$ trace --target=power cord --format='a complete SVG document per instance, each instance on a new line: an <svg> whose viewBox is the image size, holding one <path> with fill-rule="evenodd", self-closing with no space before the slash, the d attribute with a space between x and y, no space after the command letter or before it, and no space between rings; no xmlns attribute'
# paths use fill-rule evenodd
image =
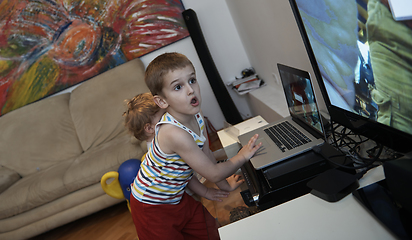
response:
<svg viewBox="0 0 412 240"><path fill-rule="evenodd" d="M345 155L347 154L327 156L322 152L322 150L320 146L316 146L311 149L314 151L314 152L320 155L328 161L333 164L339 167L347 169L361 169L369 166L373 164L376 161L371 161L362 165L356 166L349 166L337 163L336 162L331 160L331 158L342 157L348 158L349 156Z"/></svg>
<svg viewBox="0 0 412 240"><path fill-rule="evenodd" d="M326 136L329 140L328 142L337 149L344 154L349 154L354 160L369 161L373 161L377 160L381 162L393 160L398 158L403 155L392 150L377 143L370 139L360 135L354 133L349 129L331 120L331 124L329 124L329 127L326 132ZM367 145L373 143L373 147L365 152L371 157L363 157L361 153L361 147ZM381 154L385 154L386 158L382 158Z"/></svg>

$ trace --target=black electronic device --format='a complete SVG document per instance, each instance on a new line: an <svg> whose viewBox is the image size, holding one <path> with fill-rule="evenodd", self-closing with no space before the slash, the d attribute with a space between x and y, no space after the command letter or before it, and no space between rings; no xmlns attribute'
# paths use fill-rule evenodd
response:
<svg viewBox="0 0 412 240"><path fill-rule="evenodd" d="M354 174L348 173L334 168L330 169L319 175L307 183L307 186L312 189L310 193L314 195L329 202L337 202L357 189L359 186L358 180Z"/></svg>
<svg viewBox="0 0 412 240"><path fill-rule="evenodd" d="M412 239L412 213L407 211L399 205L397 201L394 197L387 184L386 180L382 180L372 184L359 189L353 192L355 198L361 205L390 231L395 234L397 239Z"/></svg>
<svg viewBox="0 0 412 240"><path fill-rule="evenodd" d="M373 15L368 13L368 7L378 7L383 12L382 21L407 31L407 27L400 22L394 22L387 8L378 0L373 6L362 1L345 0L341 1L289 0L314 72L332 120L350 129L357 134L365 136L394 150L403 153L411 152L412 132L409 104L405 104L404 99L410 99L411 85L411 61L396 53L392 45L404 49L410 54L411 34L404 35L404 39L398 35L399 30L391 30L381 35L390 41L381 50L395 55L381 59L380 65L394 63L396 70L378 65L379 54L384 55L376 50L379 44L376 40L372 43L370 37L377 32L367 32L365 21L371 27ZM398 116L403 119L397 121Z"/></svg>
<svg viewBox="0 0 412 240"><path fill-rule="evenodd" d="M399 159L384 162L383 167L385 179L359 189L353 192L354 197L379 221L400 239L412 239L412 184L412 158L405 156Z"/></svg>
<svg viewBox="0 0 412 240"><path fill-rule="evenodd" d="M250 161L241 167L248 189L241 192L244 202L249 206L256 205L262 210L278 205L311 192L311 188L307 186L308 182L328 170L337 167L331 163L323 156L316 153L311 150L284 161L259 170L255 169ZM341 154L336 149L327 143L321 146L324 153L329 156ZM342 165L351 164L345 157L337 157L333 160Z"/></svg>
<svg viewBox="0 0 412 240"><path fill-rule="evenodd" d="M344 160L348 158L343 154L335 155L331 154L331 152L326 150L319 147L313 148L314 152L322 156L337 167L328 170L320 174L306 184L311 189L311 193L316 196L329 202L336 202L340 200L351 193L359 187L358 179L364 175L363 171L357 174L353 165L345 163L346 162L341 163L334 161L330 158L339 157ZM372 169L375 166L371 166ZM365 169L366 172L369 169Z"/></svg>
<svg viewBox="0 0 412 240"><path fill-rule="evenodd" d="M403 208L411 214L412 214L412 158L408 157L402 158L390 161L384 162L383 167L387 185L391 192L394 198L397 202Z"/></svg>

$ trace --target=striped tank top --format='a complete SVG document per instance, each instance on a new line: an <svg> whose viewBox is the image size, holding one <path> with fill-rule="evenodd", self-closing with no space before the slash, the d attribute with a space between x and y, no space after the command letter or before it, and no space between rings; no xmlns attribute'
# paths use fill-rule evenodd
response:
<svg viewBox="0 0 412 240"><path fill-rule="evenodd" d="M143 161L142 161L140 169L132 185L132 196L143 203L152 204L178 204L182 197L186 186L192 177L194 172L178 154L166 154L160 149L157 136L159 127L162 124L172 124L186 131L193 136L193 138L201 150L206 140L203 132L205 125L202 117L200 113L196 114L195 116L200 129L200 136L174 119L169 113L165 113L155 128L155 136L151 145Z"/></svg>

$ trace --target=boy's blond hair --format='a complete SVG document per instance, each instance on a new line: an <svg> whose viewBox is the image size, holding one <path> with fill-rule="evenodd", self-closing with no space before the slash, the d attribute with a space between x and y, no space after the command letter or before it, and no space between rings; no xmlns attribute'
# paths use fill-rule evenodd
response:
<svg viewBox="0 0 412 240"><path fill-rule="evenodd" d="M165 53L160 55L153 60L147 67L145 73L145 81L153 96L162 94L164 76L171 71L184 68L189 65L194 68L192 63L185 55L175 52L171 52L169 53Z"/></svg>
<svg viewBox="0 0 412 240"><path fill-rule="evenodd" d="M127 111L122 115L125 116L125 125L129 132L134 135L137 139L142 141L147 140L148 136L146 135L145 126L147 124L151 124L152 118L160 109L154 101L152 93L143 93L139 94L130 100L126 100L127 102Z"/></svg>

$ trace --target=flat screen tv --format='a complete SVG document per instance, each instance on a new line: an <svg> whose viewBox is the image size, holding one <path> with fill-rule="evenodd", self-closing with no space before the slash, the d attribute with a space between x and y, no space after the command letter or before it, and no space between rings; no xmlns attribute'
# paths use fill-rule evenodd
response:
<svg viewBox="0 0 412 240"><path fill-rule="evenodd" d="M384 0L289 0L317 80L332 120L352 130L356 133L365 136L394 150L403 153L412 152L412 21L395 21L392 17L389 4Z"/></svg>

